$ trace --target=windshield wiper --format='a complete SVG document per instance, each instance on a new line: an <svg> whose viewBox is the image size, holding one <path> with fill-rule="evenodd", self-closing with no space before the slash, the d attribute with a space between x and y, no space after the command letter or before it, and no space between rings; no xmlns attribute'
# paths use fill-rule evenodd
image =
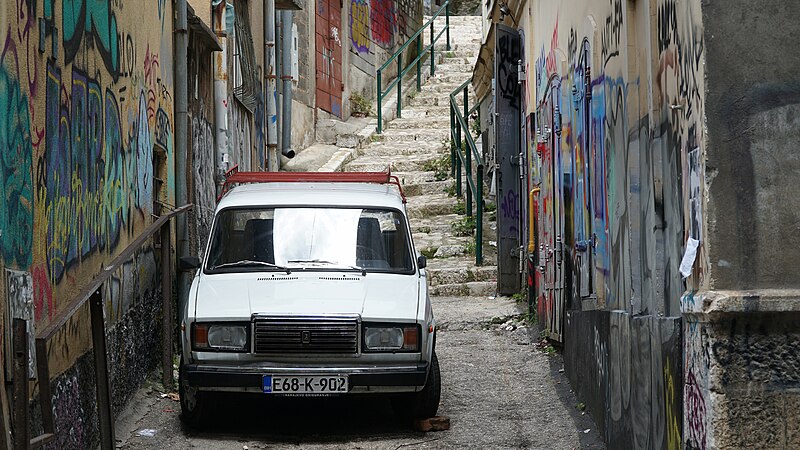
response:
<svg viewBox="0 0 800 450"><path fill-rule="evenodd" d="M296 259L287 261L289 263L312 263L332 265L340 266L344 267L361 272L362 276L366 276L366 272L365 268L357 266L340 263L326 260L318 259Z"/></svg>
<svg viewBox="0 0 800 450"><path fill-rule="evenodd" d="M287 274L291 274L291 269L287 267L278 265L271 263L262 261L250 260L240 260L240 261L225 263L216 265L211 269L214 270L221 268L227 267L246 266L265 266L269 267L276 268L286 271Z"/></svg>

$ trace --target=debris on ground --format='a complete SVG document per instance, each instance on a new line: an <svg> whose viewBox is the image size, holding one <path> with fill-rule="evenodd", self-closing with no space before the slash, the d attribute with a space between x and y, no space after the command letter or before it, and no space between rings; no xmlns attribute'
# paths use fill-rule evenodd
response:
<svg viewBox="0 0 800 450"><path fill-rule="evenodd" d="M139 436L144 437L154 437L156 433L156 429L142 429L138 431L135 433Z"/></svg>
<svg viewBox="0 0 800 450"><path fill-rule="evenodd" d="M415 430L423 432L434 431L441 431L450 429L450 418L447 416L437 416L429 418L423 419L418 419L414 421L414 426Z"/></svg>

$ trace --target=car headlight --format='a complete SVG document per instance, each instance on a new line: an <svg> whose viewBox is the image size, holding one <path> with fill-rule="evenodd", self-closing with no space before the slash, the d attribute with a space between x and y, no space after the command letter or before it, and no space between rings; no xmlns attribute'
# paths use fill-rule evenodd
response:
<svg viewBox="0 0 800 450"><path fill-rule="evenodd" d="M193 349L198 350L225 351L248 351L248 332L249 326L245 324L219 324L195 323L193 329Z"/></svg>
<svg viewBox="0 0 800 450"><path fill-rule="evenodd" d="M364 328L364 351L418 351L419 347L419 325L405 326L365 325Z"/></svg>

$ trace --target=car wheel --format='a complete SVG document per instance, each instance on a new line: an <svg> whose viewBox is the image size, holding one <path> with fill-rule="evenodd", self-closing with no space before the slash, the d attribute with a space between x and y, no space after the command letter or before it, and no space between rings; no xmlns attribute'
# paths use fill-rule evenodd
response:
<svg viewBox="0 0 800 450"><path fill-rule="evenodd" d="M400 417L414 419L434 417L437 413L439 405L441 392L441 385L440 372L437 355L433 351L427 382L423 389L418 392L398 396L393 398L392 405L395 411Z"/></svg>
<svg viewBox="0 0 800 450"><path fill-rule="evenodd" d="M202 426L204 421L204 412L206 400L206 393L201 392L195 387L190 386L186 378L182 363L179 372L179 392L181 411L181 418L185 425L191 428L197 428Z"/></svg>

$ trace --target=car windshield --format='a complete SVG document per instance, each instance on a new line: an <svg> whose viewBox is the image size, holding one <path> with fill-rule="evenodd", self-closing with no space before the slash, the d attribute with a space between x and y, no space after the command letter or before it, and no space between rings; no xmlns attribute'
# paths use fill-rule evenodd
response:
<svg viewBox="0 0 800 450"><path fill-rule="evenodd" d="M281 207L283 208L239 208L222 210L216 217L206 267L207 272L277 271L294 270L347 270L369 272L413 273L412 252L404 218L398 211L386 209Z"/></svg>

